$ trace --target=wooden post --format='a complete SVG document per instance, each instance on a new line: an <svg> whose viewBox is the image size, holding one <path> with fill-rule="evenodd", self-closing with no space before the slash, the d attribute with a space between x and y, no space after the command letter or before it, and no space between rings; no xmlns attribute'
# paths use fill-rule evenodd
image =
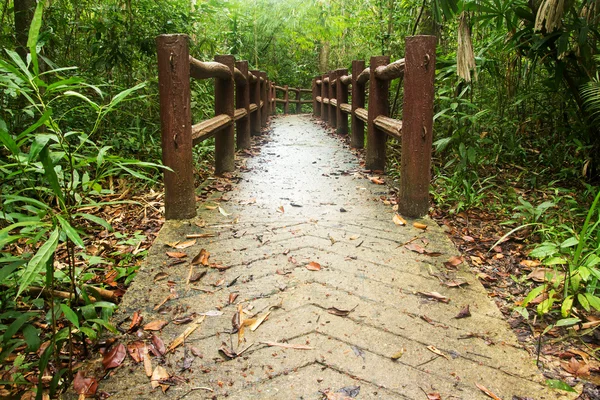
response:
<svg viewBox="0 0 600 400"><path fill-rule="evenodd" d="M236 108L243 108L247 110L247 115L236 122L236 137L237 149L248 149L251 147L250 134L250 112L249 108L250 100L250 84L248 80L248 61L239 61L235 63L236 67L240 70L246 79L246 85L236 85Z"/></svg>
<svg viewBox="0 0 600 400"><path fill-rule="evenodd" d="M215 78L215 116L225 114L233 118L235 109L234 104L234 80L233 78L235 59L232 55L216 55L215 61L225 65L231 70L231 77L228 79L223 79ZM231 124L217 133L215 137L215 174L221 174L225 172L230 172L235 170L235 143L234 126Z"/></svg>
<svg viewBox="0 0 600 400"><path fill-rule="evenodd" d="M320 105L317 101L317 96L319 96L319 87L316 82L318 78L313 78L312 83L312 96L313 112L313 116L316 117L320 117Z"/></svg>
<svg viewBox="0 0 600 400"><path fill-rule="evenodd" d="M284 114L286 114L287 115L289 111L289 87L290 86L286 85L284 87Z"/></svg>
<svg viewBox="0 0 600 400"><path fill-rule="evenodd" d="M339 69L335 71L337 76L336 94L337 102L338 102L336 110L337 129L337 133L339 134L348 135L348 119L347 114L342 111L341 105L348 102L348 87L341 82L341 77L348 74L348 69Z"/></svg>
<svg viewBox="0 0 600 400"><path fill-rule="evenodd" d="M261 99L263 102L263 108L261 111L261 126L266 128L268 115L267 109L268 105L267 104L267 76L266 72L260 72L260 76L264 79L263 80L261 84Z"/></svg>
<svg viewBox="0 0 600 400"><path fill-rule="evenodd" d="M405 61L402 142L401 169L401 176L399 208L403 214L413 217L419 217L427 214L429 207L429 188L431 177L431 162L433 119L434 87L436 60L436 36L421 35L406 38L406 50Z"/></svg>
<svg viewBox="0 0 600 400"><path fill-rule="evenodd" d="M271 115L276 115L276 96L275 83L273 82L271 82L270 92L271 110Z"/></svg>
<svg viewBox="0 0 600 400"><path fill-rule="evenodd" d="M334 106L331 102L331 99L336 99L336 90L333 84L334 79L336 79L336 71L330 71L328 75L329 79L328 91L329 95L328 96L330 100L328 113L329 117L329 125L334 128L337 128L336 110Z"/></svg>
<svg viewBox="0 0 600 400"><path fill-rule="evenodd" d="M355 111L358 108L364 108L365 104L365 85L358 83L357 79L359 74L365 69L365 62L362 60L354 60L352 63L352 104L351 106L352 110L351 127L352 131L351 136L351 148L364 148L364 122L356 116Z"/></svg>
<svg viewBox="0 0 600 400"><path fill-rule="evenodd" d="M187 35L161 35L156 37L157 50L162 150L162 160L164 165L172 169L172 171L164 170L165 198L165 219L187 219L196 217L195 192L193 170L190 97L191 97L190 83L188 39Z"/></svg>
<svg viewBox="0 0 600 400"><path fill-rule="evenodd" d="M389 81L377 79L374 73L377 67L389 64L389 56L378 56L370 58L370 67L371 75L369 81L368 123L367 130L366 169L384 171L385 167L386 133L375 126L374 121L378 116L389 116L388 94L389 90Z"/></svg>
<svg viewBox="0 0 600 400"><path fill-rule="evenodd" d="M296 94L296 101L297 99L296 108L296 114L300 114L301 112L301 93L300 88L296 88L298 89L298 92Z"/></svg>
<svg viewBox="0 0 600 400"><path fill-rule="evenodd" d="M328 123L328 111L329 109L327 104L325 104L325 99L329 96L327 84L324 79L328 76L325 74L321 76L322 83L321 86L321 96L322 100L321 105L321 117L323 122Z"/></svg>
<svg viewBox="0 0 600 400"><path fill-rule="evenodd" d="M252 70L251 73L257 78L255 82L252 83L250 89L251 103L256 104L257 108L251 115L250 122L251 120L251 134L255 136L260 135L261 131L261 120L260 97L260 78L258 70Z"/></svg>
<svg viewBox="0 0 600 400"><path fill-rule="evenodd" d="M266 93L265 106L265 110L267 117L268 118L271 114L270 105L271 107L270 99L270 95L269 97L270 91L270 81L267 79L265 82L266 87L265 88Z"/></svg>

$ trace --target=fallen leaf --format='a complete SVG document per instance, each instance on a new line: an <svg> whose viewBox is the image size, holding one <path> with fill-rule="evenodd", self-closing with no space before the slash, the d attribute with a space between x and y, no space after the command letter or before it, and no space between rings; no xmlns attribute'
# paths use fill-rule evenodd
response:
<svg viewBox="0 0 600 400"><path fill-rule="evenodd" d="M196 273L191 276L190 277L189 282L192 283L196 282L203 278L207 273L208 272L204 270Z"/></svg>
<svg viewBox="0 0 600 400"><path fill-rule="evenodd" d="M224 266L219 264L213 263L211 265L210 263L210 268L214 268L220 271L224 271L232 267L230 266Z"/></svg>
<svg viewBox="0 0 600 400"><path fill-rule="evenodd" d="M527 275L527 278L539 283L544 282L554 282L557 280L563 281L563 277L561 273L550 268L535 268L531 273Z"/></svg>
<svg viewBox="0 0 600 400"><path fill-rule="evenodd" d="M187 257L187 254L180 252L166 252L166 255L171 258L178 258L178 259Z"/></svg>
<svg viewBox="0 0 600 400"><path fill-rule="evenodd" d="M480 383L475 383L476 387L479 389L488 396L494 400L502 400L501 398L496 395L484 386L479 384Z"/></svg>
<svg viewBox="0 0 600 400"><path fill-rule="evenodd" d="M149 353L147 347L144 347L143 352L143 357L144 369L147 376L147 377L151 377L153 372L152 365Z"/></svg>
<svg viewBox="0 0 600 400"><path fill-rule="evenodd" d="M407 223L405 219L398 214L394 214L394 215L392 219L393 223L400 226L405 226Z"/></svg>
<svg viewBox="0 0 600 400"><path fill-rule="evenodd" d="M239 295L238 293L230 293L229 295L228 304L233 304Z"/></svg>
<svg viewBox="0 0 600 400"><path fill-rule="evenodd" d="M530 268L534 268L540 265L542 263L538 260L521 260L520 265Z"/></svg>
<svg viewBox="0 0 600 400"><path fill-rule="evenodd" d="M264 344L271 347L280 347L289 349L308 350L312 350L313 348L312 347L300 344L293 344L274 342L261 342L259 343Z"/></svg>
<svg viewBox="0 0 600 400"><path fill-rule="evenodd" d="M168 321L162 320L154 320L145 325L144 325L143 329L147 331L158 331L168 324Z"/></svg>
<svg viewBox="0 0 600 400"><path fill-rule="evenodd" d="M136 329L140 326L143 320L143 318L140 313L140 311L135 311L132 317L132 320L130 325L128 331L131 332Z"/></svg>
<svg viewBox="0 0 600 400"><path fill-rule="evenodd" d="M417 292L418 294L434 300L436 300L445 303L449 303L450 299L437 292Z"/></svg>
<svg viewBox="0 0 600 400"><path fill-rule="evenodd" d="M195 238L204 238L213 237L216 235L213 233L202 233L198 234L190 234L186 235L187 240L188 239Z"/></svg>
<svg viewBox="0 0 600 400"><path fill-rule="evenodd" d="M414 252L421 254L425 253L425 249L421 246L415 243L410 243L403 246L407 249Z"/></svg>
<svg viewBox="0 0 600 400"><path fill-rule="evenodd" d="M160 272L156 274L153 279L155 283L156 282L166 279L168 276L168 274L166 272Z"/></svg>
<svg viewBox="0 0 600 400"><path fill-rule="evenodd" d="M327 312L331 314L343 317L347 316L350 313L355 310L358 305L355 306L355 307L349 310L345 310L334 307L331 307L327 309Z"/></svg>
<svg viewBox="0 0 600 400"><path fill-rule="evenodd" d="M215 310L211 310L204 313L199 313L199 315L210 316L212 317L224 315L222 311Z"/></svg>
<svg viewBox="0 0 600 400"><path fill-rule="evenodd" d="M193 332L197 329L200 324L204 321L205 317L206 316L202 316L198 320L191 325L181 334L176 338L173 341L169 346L166 351L166 352L170 352L172 351L179 346L184 343L185 339Z"/></svg>
<svg viewBox="0 0 600 400"><path fill-rule="evenodd" d="M281 206L279 207L278 207L277 211L283 213L284 213L284 208L285 207Z"/></svg>
<svg viewBox="0 0 600 400"><path fill-rule="evenodd" d="M225 279L223 279L225 278L221 279L217 281L212 285L216 287L222 286L225 282Z"/></svg>
<svg viewBox="0 0 600 400"><path fill-rule="evenodd" d="M184 249L192 246L196 244L196 240L189 240L182 242L178 243L174 246L173 247L177 249Z"/></svg>
<svg viewBox="0 0 600 400"><path fill-rule="evenodd" d="M321 270L321 265L318 263L313 261L306 265L306 268L311 271L317 271Z"/></svg>
<svg viewBox="0 0 600 400"><path fill-rule="evenodd" d="M466 236L462 236L462 239L467 242L473 242L476 240L473 237L465 235Z"/></svg>
<svg viewBox="0 0 600 400"><path fill-rule="evenodd" d="M104 356L102 362L104 369L110 369L115 368L121 365L124 360L127 353L125 346L121 343L118 343L111 348Z"/></svg>
<svg viewBox="0 0 600 400"><path fill-rule="evenodd" d="M425 347L432 352L449 360L449 357L445 354L436 348L435 346L432 345Z"/></svg>
<svg viewBox="0 0 600 400"><path fill-rule="evenodd" d="M453 318L458 319L469 317L471 316L469 305L466 305L465 307L460 310L458 314Z"/></svg>
<svg viewBox="0 0 600 400"><path fill-rule="evenodd" d="M589 376L590 372L590 365L582 361L578 361L574 356L567 362L560 362L563 369L576 377L582 377Z"/></svg>
<svg viewBox="0 0 600 400"><path fill-rule="evenodd" d="M206 266L208 265L208 260L210 256L210 253L205 249L201 249L201 250L198 255L195 256L192 261L192 265L198 265L200 264Z"/></svg>
<svg viewBox="0 0 600 400"><path fill-rule="evenodd" d="M227 213L223 208L219 206L218 208L220 213L224 216L227 217L233 214L230 213Z"/></svg>
<svg viewBox="0 0 600 400"><path fill-rule="evenodd" d="M251 325L249 326L251 330L251 331L255 331L268 317L270 315L271 311L266 312L268 313L263 314L263 316L256 318L255 322Z"/></svg>
<svg viewBox="0 0 600 400"><path fill-rule="evenodd" d="M444 264L446 267L451 268L455 268L463 262L463 257L459 256L451 256Z"/></svg>
<svg viewBox="0 0 600 400"><path fill-rule="evenodd" d="M177 294L173 293L170 294L158 304L155 306L153 310L155 311L159 309L168 301L177 297Z"/></svg>
<svg viewBox="0 0 600 400"><path fill-rule="evenodd" d="M73 387L76 393L85 397L91 397L95 395L98 387L98 382L96 378L90 378L85 376L82 370L79 370L75 376L73 382Z"/></svg>
<svg viewBox="0 0 600 400"><path fill-rule="evenodd" d="M152 343L157 352L161 355L164 355L166 352L166 350L164 342L161 338L156 335L152 335L151 338Z"/></svg>
<svg viewBox="0 0 600 400"><path fill-rule="evenodd" d="M406 350L404 347L397 352L393 354L390 358L393 360L395 360L399 359L403 356L406 351Z"/></svg>
<svg viewBox="0 0 600 400"><path fill-rule="evenodd" d="M368 177L368 178L372 183L376 184L381 185L385 183L385 181L379 177Z"/></svg>
<svg viewBox="0 0 600 400"><path fill-rule="evenodd" d="M197 314L196 313L192 313L181 317L174 318L172 321L174 324L179 325L186 324L192 322L197 316Z"/></svg>
<svg viewBox="0 0 600 400"><path fill-rule="evenodd" d="M206 205L205 208L209 210L214 210L218 208L218 206L216 205L212 206L214 205Z"/></svg>
<svg viewBox="0 0 600 400"><path fill-rule="evenodd" d="M439 393L435 392L433 393L427 393L427 400L442 400L441 395Z"/></svg>
<svg viewBox="0 0 600 400"><path fill-rule="evenodd" d="M168 388L170 386L168 385L161 384L161 381L164 381L170 378L169 374L165 368L159 365L160 366L157 366L152 374L151 379L151 386L154 390L155 389L160 386L164 393Z"/></svg>
<svg viewBox="0 0 600 400"><path fill-rule="evenodd" d="M459 287L463 285L468 285L470 284L466 281L461 279L453 279L441 283L444 284L442 285L449 287Z"/></svg>
<svg viewBox="0 0 600 400"><path fill-rule="evenodd" d="M413 224L413 228L414 227L418 229L426 230L428 226L424 224L418 222L414 222Z"/></svg>
<svg viewBox="0 0 600 400"><path fill-rule="evenodd" d="M148 351L145 343L141 341L135 341L128 344L127 345L127 349L128 353L133 360L137 363L142 362L143 358L144 351Z"/></svg>

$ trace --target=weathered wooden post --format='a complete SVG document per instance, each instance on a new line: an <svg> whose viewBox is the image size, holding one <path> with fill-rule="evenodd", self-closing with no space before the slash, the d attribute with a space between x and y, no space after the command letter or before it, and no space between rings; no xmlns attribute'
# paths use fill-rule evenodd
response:
<svg viewBox="0 0 600 400"><path fill-rule="evenodd" d="M285 85L284 88L284 114L286 114L287 115L289 111L289 89L288 85Z"/></svg>
<svg viewBox="0 0 600 400"><path fill-rule="evenodd" d="M351 134L351 147L356 148L364 148L364 122L356 116L355 111L359 108L364 108L365 102L365 85L358 82L358 76L365 68L365 62L362 60L354 60L352 63L352 103L351 107L352 111L351 124L352 133Z"/></svg>
<svg viewBox="0 0 600 400"><path fill-rule="evenodd" d="M336 78L336 71L330 71L328 75L329 77L328 93L329 101L329 109L328 113L329 117L329 125L333 128L337 128L336 110L336 106L332 103L332 99L337 101L336 96L336 91L335 84L338 84L334 81Z"/></svg>
<svg viewBox="0 0 600 400"><path fill-rule="evenodd" d="M162 162L173 171L164 170L165 198L165 219L188 219L196 216L195 192L193 170L190 99L191 95L190 84L190 71L188 41L187 35L161 35L156 37L157 50L162 150Z"/></svg>
<svg viewBox="0 0 600 400"><path fill-rule="evenodd" d="M327 103L329 94L328 89L328 85L326 81L327 80L329 79L327 74L325 74L321 76L321 100L322 98L321 107L321 115L322 121L326 123L326 124L329 122L328 113L329 108Z"/></svg>
<svg viewBox="0 0 600 400"><path fill-rule="evenodd" d="M271 82L270 92L271 110L271 115L276 115L276 94L275 83L273 82Z"/></svg>
<svg viewBox="0 0 600 400"><path fill-rule="evenodd" d="M344 103L348 103L348 86L341 81L342 77L348 74L348 69L339 69L335 71L337 76L336 94L337 102L338 102L336 110L337 129L337 133L347 135L348 133L348 121L347 114L342 111L341 106Z"/></svg>
<svg viewBox="0 0 600 400"><path fill-rule="evenodd" d="M317 83L318 78L313 78L312 81L312 94L313 116L316 117L320 117L320 105L317 100L317 96L319 96L319 87Z"/></svg>
<svg viewBox="0 0 600 400"><path fill-rule="evenodd" d="M263 103L263 108L261 111L261 126L266 128L268 115L267 109L268 105L267 104L267 76L266 72L261 72L261 77L263 78L261 82L261 100Z"/></svg>
<svg viewBox="0 0 600 400"><path fill-rule="evenodd" d="M229 116L233 119L235 110L234 101L234 70L235 58L231 55L216 55L215 61L225 65L231 70L231 77L227 79L215 78L214 91L215 89L215 115L219 115L224 114ZM233 124L230 124L215 135L215 174L221 174L224 172L230 172L235 170L235 164L234 160L235 152L235 137Z"/></svg>
<svg viewBox="0 0 600 400"><path fill-rule="evenodd" d="M250 132L250 110L249 106L250 102L250 83L248 77L248 61L239 61L234 64L246 79L246 83L244 85L236 84L236 108L244 108L248 112L246 116L236 121L236 143L238 149L248 149L251 147Z"/></svg>
<svg viewBox="0 0 600 400"><path fill-rule="evenodd" d="M255 104L257 107L251 115L251 135L260 135L261 131L261 120L260 97L260 78L258 70L252 70L251 73L255 76L256 80L251 83L250 89L251 103Z"/></svg>
<svg viewBox="0 0 600 400"><path fill-rule="evenodd" d="M270 82L267 78L265 82L266 88L265 86L266 95L265 106L265 110L268 120L268 118L271 114L271 109L270 111L271 104L269 95L270 93Z"/></svg>
<svg viewBox="0 0 600 400"><path fill-rule="evenodd" d="M389 56L377 56L370 59L370 69L371 73L369 87L368 117L367 134L366 165L366 169L383 171L385 167L386 141L387 137L385 133L375 125L374 120L379 116L389 116L388 94L389 90L389 80L377 79L374 73L377 67L389 64Z"/></svg>
<svg viewBox="0 0 600 400"><path fill-rule="evenodd" d="M404 215L416 217L426 215L429 208L429 188L431 177L431 162L433 119L434 85L436 58L436 37L423 35L406 37L406 47L404 81L403 119L402 134L401 176L399 208Z"/></svg>
<svg viewBox="0 0 600 400"><path fill-rule="evenodd" d="M297 102L296 105L296 114L300 114L301 112L301 88L297 88L296 97Z"/></svg>

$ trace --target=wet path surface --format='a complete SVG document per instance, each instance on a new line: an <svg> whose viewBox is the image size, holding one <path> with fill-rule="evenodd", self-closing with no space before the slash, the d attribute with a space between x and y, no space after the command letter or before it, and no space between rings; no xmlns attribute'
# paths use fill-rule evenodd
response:
<svg viewBox="0 0 600 400"><path fill-rule="evenodd" d="M392 221L394 211L379 198L387 193L385 186L374 184L359 174L358 160L338 138L329 135L306 115L274 118L270 138L255 157L249 159L232 191L218 194L220 209L215 202L199 203L199 218L193 222L167 222L156 241L146 263L126 295L115 322L140 311L145 324L159 319L169 323L159 332L140 331L120 338L122 343L151 343L152 332L168 347L187 330L192 331L182 344L162 356L150 355L151 370L162 372L165 394L160 387L153 390L143 362L136 364L131 357L99 386L115 398L342 399L342 394L359 399L424 399L438 392L441 399L488 399L477 384L506 400L511 398L556 399L560 395L545 388L532 356L522 350L492 300L471 272L444 267L444 262L458 253L440 229L430 220L420 221L430 227L424 231L411 226L396 226ZM181 250L168 247L190 234L212 234ZM191 265L191 261L203 248L210 254L209 265ZM176 265L166 252L186 252L185 262ZM468 304L471 317L455 318ZM186 315L195 322L176 324ZM242 323L243 336L233 328ZM423 255L410 250L414 250L427 249Z"/></svg>

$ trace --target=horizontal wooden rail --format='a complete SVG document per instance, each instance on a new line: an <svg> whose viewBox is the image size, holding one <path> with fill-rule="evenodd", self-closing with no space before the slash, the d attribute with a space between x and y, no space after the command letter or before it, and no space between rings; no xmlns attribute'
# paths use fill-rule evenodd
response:
<svg viewBox="0 0 600 400"><path fill-rule="evenodd" d="M374 124L379 128L389 135L395 138L401 140L402 122L403 121L380 115L374 120Z"/></svg>
<svg viewBox="0 0 600 400"><path fill-rule="evenodd" d="M249 106L249 110L251 114L252 113L256 111L257 111L258 107L255 103L251 103Z"/></svg>
<svg viewBox="0 0 600 400"><path fill-rule="evenodd" d="M368 112L366 109L362 108L357 108L355 111L355 115L361 120L364 122L368 122Z"/></svg>
<svg viewBox="0 0 600 400"><path fill-rule="evenodd" d="M405 59L403 58L387 65L378 67L375 71L376 78L383 80L390 80L398 78L403 76L404 74L405 63Z"/></svg>
<svg viewBox="0 0 600 400"><path fill-rule="evenodd" d="M337 100L333 98L332 98L330 99L329 100L329 104L335 107L337 107Z"/></svg>
<svg viewBox="0 0 600 400"><path fill-rule="evenodd" d="M322 102L322 100L321 96L316 96L316 101L320 103Z"/></svg>
<svg viewBox="0 0 600 400"><path fill-rule="evenodd" d="M347 103L344 103L340 104L340 109L344 112L348 114L351 114L351 105Z"/></svg>
<svg viewBox="0 0 600 400"><path fill-rule="evenodd" d="M244 108L240 108L235 110L234 116L233 120L236 121L248 115L248 111Z"/></svg>
<svg viewBox="0 0 600 400"><path fill-rule="evenodd" d="M222 114L206 120L192 126L192 141L194 145L199 143L214 136L216 132L230 125L234 121L229 115Z"/></svg>
<svg viewBox="0 0 600 400"><path fill-rule="evenodd" d="M352 76L351 74L349 75L345 75L341 77L340 76L340 81L345 85L350 85L352 82Z"/></svg>
<svg viewBox="0 0 600 400"><path fill-rule="evenodd" d="M212 78L227 79L231 79L232 75L231 70L226 66L218 62L206 62L200 61L190 56L189 58L190 66L190 76L196 79L207 79Z"/></svg>
<svg viewBox="0 0 600 400"><path fill-rule="evenodd" d="M366 68L358 75L357 80L357 82L360 84L365 84L370 78L370 68Z"/></svg>

